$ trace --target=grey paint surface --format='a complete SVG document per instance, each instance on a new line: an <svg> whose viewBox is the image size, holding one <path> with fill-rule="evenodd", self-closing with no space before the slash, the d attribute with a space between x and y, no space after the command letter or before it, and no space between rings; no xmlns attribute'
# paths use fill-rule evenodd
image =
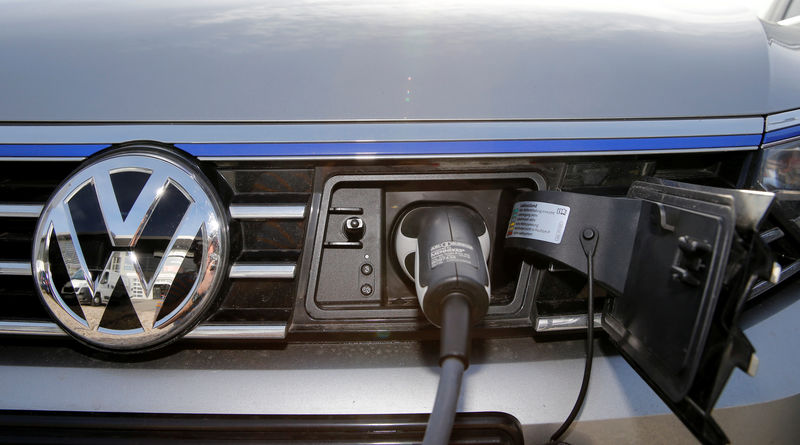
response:
<svg viewBox="0 0 800 445"><path fill-rule="evenodd" d="M0 120L66 121L151 120L321 120L374 119L606 118L759 115L798 107L800 92L788 69L797 66L797 47L769 44L763 25L748 11L723 0L708 2L637 2L417 1L220 1L126 2L1 0L0 15Z"/></svg>
<svg viewBox="0 0 800 445"><path fill-rule="evenodd" d="M437 343L399 342L359 342L348 344L293 344L273 347L219 350L211 348L172 350L160 357L135 362L117 363L93 358L67 348L0 345L0 409L202 413L326 414L339 413L399 413L430 412L438 380ZM583 365L583 341L536 342L528 338L488 340L474 344L473 363L466 373L459 409L465 411L499 410L513 414L537 440L544 440L545 425L560 423L570 410L579 386ZM796 321L800 316L800 283L793 283L744 314L743 325L759 356L762 366L754 379L736 370L718 404L718 408L742 407L759 412L762 404L800 395L796 370L800 368L800 355L786 352L795 350L800 328ZM618 354L600 340L587 400L578 421L599 421L669 414L669 410ZM752 417L757 429L769 426L762 417ZM771 428L778 431L788 426L778 417Z"/></svg>
<svg viewBox="0 0 800 445"><path fill-rule="evenodd" d="M714 416L729 437L734 445L746 444L795 445L800 442L800 429L796 428L796 413L800 412L800 394L789 398L757 405L719 409L714 411ZM669 415L656 415L621 419L578 422L570 432L568 439L572 445L637 445L641 444L654 445L671 445L698 444L697 440L681 423L677 417ZM558 425L542 425L526 429L526 437L533 438L532 444L541 443L537 439L547 437Z"/></svg>
<svg viewBox="0 0 800 445"><path fill-rule="evenodd" d="M769 90L769 97L768 102L772 105L781 104L786 110L799 107L797 99L800 95L800 83L797 79L800 75L800 24L789 26L784 26L768 23L762 23L768 38L769 46L769 62L770 82L772 86ZM794 101L793 105L788 101Z"/></svg>

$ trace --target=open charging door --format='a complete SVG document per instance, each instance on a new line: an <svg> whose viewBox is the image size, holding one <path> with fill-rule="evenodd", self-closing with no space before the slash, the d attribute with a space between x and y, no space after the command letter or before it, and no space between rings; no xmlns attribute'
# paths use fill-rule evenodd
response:
<svg viewBox="0 0 800 445"><path fill-rule="evenodd" d="M553 191L530 192L522 195L515 205L507 234L506 247L539 265L558 263L586 273L586 259L580 240L586 230L591 229L598 237L594 261L594 279L613 296L603 309L602 328L626 360L703 443L728 443L728 438L709 414L735 366L753 375L757 366L755 351L738 326L740 312L754 283L760 278L769 279L773 274L773 262L769 249L759 236L758 227L771 207L774 197L772 193L722 189L651 179L633 183L626 198L612 198Z"/></svg>

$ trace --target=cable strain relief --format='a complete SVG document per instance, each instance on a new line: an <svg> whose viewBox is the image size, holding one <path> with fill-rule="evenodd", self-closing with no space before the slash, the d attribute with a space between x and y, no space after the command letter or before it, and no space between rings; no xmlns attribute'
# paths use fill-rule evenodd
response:
<svg viewBox="0 0 800 445"><path fill-rule="evenodd" d="M442 307L441 339L440 344L440 358L439 362L440 366L448 358L456 358L462 361L466 370L469 365L469 361L471 322L471 303L469 298L461 292L452 292L443 298L441 303Z"/></svg>

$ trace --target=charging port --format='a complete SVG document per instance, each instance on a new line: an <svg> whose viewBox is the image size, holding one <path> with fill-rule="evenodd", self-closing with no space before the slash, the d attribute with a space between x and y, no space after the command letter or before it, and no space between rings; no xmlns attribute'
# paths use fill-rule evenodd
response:
<svg viewBox="0 0 800 445"><path fill-rule="evenodd" d="M417 336L431 326L420 310L416 290L393 250L398 225L403 217L421 205L460 206L474 211L484 223L491 239L499 240L501 249L507 224L514 201L519 194L546 188L544 177L536 172L494 173L335 176L326 181L322 193L314 244L307 244L305 253L311 260L311 274L306 293L301 293L302 310L294 312L293 331L318 331L324 327L351 333L409 332ZM489 258L488 268L492 285L487 316L484 325L493 328L530 328L532 299L536 274L530 266L518 260L507 262L503 255ZM361 221L358 236L343 228L356 217Z"/></svg>

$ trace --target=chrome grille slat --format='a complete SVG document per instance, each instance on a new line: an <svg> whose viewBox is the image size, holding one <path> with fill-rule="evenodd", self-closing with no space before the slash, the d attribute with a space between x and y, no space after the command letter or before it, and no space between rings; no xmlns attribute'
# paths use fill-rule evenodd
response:
<svg viewBox="0 0 800 445"><path fill-rule="evenodd" d="M237 204L233 204L229 206L230 213L232 218L242 220L268 220L277 219L281 220L290 219L304 219L306 208L306 204L284 205L277 205L279 204L267 205Z"/></svg>
<svg viewBox="0 0 800 445"><path fill-rule="evenodd" d="M286 323L275 323L273 324L250 324L246 325L232 324L202 324L198 326L193 330L186 334L185 338L194 339L239 339L246 340L264 339L262 340L273 339L277 340L286 338Z"/></svg>
<svg viewBox="0 0 800 445"><path fill-rule="evenodd" d="M578 314L574 315L540 316L536 318L536 332L553 332L575 330L585 330L588 324L587 321L588 319L587 314ZM602 314L596 311L593 322L595 329L600 328L602 321Z"/></svg>
<svg viewBox="0 0 800 445"><path fill-rule="evenodd" d="M31 267L30 263L26 262L16 262L4 261L0 263L0 276L4 275L21 276L27 276L31 275Z"/></svg>
<svg viewBox="0 0 800 445"><path fill-rule="evenodd" d="M264 205L242 204L231 204L230 209L231 217L235 219L301 219L305 217L306 204L282 204ZM0 217L38 218L43 208L43 204L12 204L6 203L0 205Z"/></svg>
<svg viewBox="0 0 800 445"><path fill-rule="evenodd" d="M235 279L252 279L256 278L265 279L293 279L295 276L296 265L293 263L234 263L231 268L228 278Z"/></svg>
<svg viewBox="0 0 800 445"><path fill-rule="evenodd" d="M44 206L40 204L27 204L3 203L0 206L0 217L32 218L38 218Z"/></svg>
<svg viewBox="0 0 800 445"><path fill-rule="evenodd" d="M186 334L186 338L195 339L242 339L252 340L256 339L267 340L278 340L286 338L286 323L246 324L232 324L201 324L193 330ZM56 324L51 322L35 321L0 321L0 334L11 335L54 336L62 337L68 335Z"/></svg>

